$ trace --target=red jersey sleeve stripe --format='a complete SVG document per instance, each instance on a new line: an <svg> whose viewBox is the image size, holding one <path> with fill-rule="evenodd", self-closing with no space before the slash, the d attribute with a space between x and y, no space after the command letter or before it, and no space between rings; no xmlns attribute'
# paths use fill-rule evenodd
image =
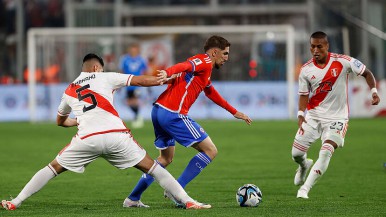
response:
<svg viewBox="0 0 386 217"><path fill-rule="evenodd" d="M134 76L130 74L126 83L126 86L129 86L131 83L131 81L133 77Z"/></svg>
<svg viewBox="0 0 386 217"><path fill-rule="evenodd" d="M70 113L64 114L59 112L59 111L56 113L60 116L68 116L69 114Z"/></svg>
<svg viewBox="0 0 386 217"><path fill-rule="evenodd" d="M362 75L364 72L366 68L364 64L362 64L362 68L360 73L357 75Z"/></svg>

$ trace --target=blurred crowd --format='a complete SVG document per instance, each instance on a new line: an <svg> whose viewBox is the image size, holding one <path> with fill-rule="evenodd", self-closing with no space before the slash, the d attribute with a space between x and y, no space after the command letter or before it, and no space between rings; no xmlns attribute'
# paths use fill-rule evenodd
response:
<svg viewBox="0 0 386 217"><path fill-rule="evenodd" d="M0 49L5 52L0 52L0 84L24 83L28 77L28 72L25 65L23 67L25 70L23 76L17 76L16 70L17 29L16 31L17 21L16 17L17 15L16 10L18 2L17 0L2 0L0 6L0 38L4 39L0 41ZM24 12L23 10L24 33L26 33L29 28L36 27L65 27L64 13L63 0L28 0L26 1L22 1ZM48 66L38 72L38 78L43 82L53 82L56 80L55 75L60 70L58 65L51 65L53 66ZM26 34L23 33L22 39L26 43ZM24 52L25 58L26 59L27 52Z"/></svg>

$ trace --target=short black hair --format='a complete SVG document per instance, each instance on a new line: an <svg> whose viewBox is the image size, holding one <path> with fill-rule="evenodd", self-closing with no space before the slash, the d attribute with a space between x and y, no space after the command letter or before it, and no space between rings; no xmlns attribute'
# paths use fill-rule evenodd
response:
<svg viewBox="0 0 386 217"><path fill-rule="evenodd" d="M312 33L310 38L315 38L320 39L325 38L326 40L327 41L328 41L328 37L327 34L321 31L317 31L313 33Z"/></svg>
<svg viewBox="0 0 386 217"><path fill-rule="evenodd" d="M205 52L212 48L218 48L222 50L223 50L227 47L230 47L231 44L224 38L220 36L214 35L207 39L207 40L204 46L204 50Z"/></svg>
<svg viewBox="0 0 386 217"><path fill-rule="evenodd" d="M102 58L97 55L93 53L90 53L86 55L83 59L83 63L84 63L89 60L94 59L98 60L98 61L102 66L103 68L104 66L104 62Z"/></svg>

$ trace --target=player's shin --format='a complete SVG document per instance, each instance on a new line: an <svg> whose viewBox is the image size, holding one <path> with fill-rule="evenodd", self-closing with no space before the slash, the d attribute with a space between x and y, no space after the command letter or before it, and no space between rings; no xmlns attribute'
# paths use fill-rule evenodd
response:
<svg viewBox="0 0 386 217"><path fill-rule="evenodd" d="M178 200L182 203L184 204L189 201L193 201L194 200L190 197L188 195L185 191L181 186L168 171L163 168L157 163L155 162L153 166L151 168L148 173L149 174L154 177L154 178L160 185L163 188L170 193Z"/></svg>
<svg viewBox="0 0 386 217"><path fill-rule="evenodd" d="M178 177L178 182L180 183L183 188L192 180L212 161L210 157L204 153L202 152L199 153L193 157L179 178Z"/></svg>
<svg viewBox="0 0 386 217"><path fill-rule="evenodd" d="M294 142L292 148L292 156L293 160L297 163L302 167L306 166L305 165L305 161L307 157L307 152L309 147L302 145L295 141Z"/></svg>
<svg viewBox="0 0 386 217"><path fill-rule="evenodd" d="M146 173L144 173L141 177L137 184L133 190L128 197L130 199L134 201L139 201L144 191L154 182L154 178L150 175ZM159 165L163 167L163 166L157 161Z"/></svg>
<svg viewBox="0 0 386 217"><path fill-rule="evenodd" d="M318 159L311 169L309 176L308 176L304 185L307 189L311 189L313 186L327 170L329 163L333 153L334 153L334 148L331 144L327 143L324 143L319 153L319 157Z"/></svg>

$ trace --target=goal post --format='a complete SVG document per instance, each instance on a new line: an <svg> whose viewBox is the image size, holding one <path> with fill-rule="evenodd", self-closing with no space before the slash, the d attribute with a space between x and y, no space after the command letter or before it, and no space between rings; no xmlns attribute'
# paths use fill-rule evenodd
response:
<svg viewBox="0 0 386 217"><path fill-rule="evenodd" d="M283 57L285 60L285 77L287 88L286 94L288 114L288 118L294 118L295 104L295 78L294 74L295 66L295 32L293 26L289 25L239 25L229 26L184 26L162 27L112 27L84 28L31 28L28 32L28 92L29 101L30 121L33 122L43 120L38 114L38 86L41 82L36 80L38 70L51 61L52 58L61 57L59 64L63 64L65 68L61 73L62 82L70 82L77 77L80 71L80 67L81 59L85 53L81 51L94 51L112 56L115 54L113 71L117 71L117 55L123 53L128 42L137 40L139 37L142 40L152 40L155 36L159 37L163 37L162 40L170 41L170 38L183 38L178 36L184 35L193 36L200 36L200 41L195 40L194 37L189 41L179 43L190 47L190 51L182 52L177 45L164 48L175 57L165 61L163 66L168 66L174 62L174 59L183 60L189 56L191 51L193 54L202 52L203 43L202 39L207 37L211 34L217 34L225 37L232 43L231 48L230 61L237 59L244 60L240 57L235 55L237 49L250 52L248 58L252 58L257 49L254 45L261 40L279 40L286 45L284 47ZM246 82L244 69L237 69L237 73L234 69L228 70L227 75L237 80L239 71L243 71L244 79L239 79ZM161 53L160 58L166 58ZM235 62L230 65L236 65L239 63ZM281 35L281 37L275 37L275 35ZM239 44L235 48L234 44ZM238 68L248 68L244 66Z"/></svg>

